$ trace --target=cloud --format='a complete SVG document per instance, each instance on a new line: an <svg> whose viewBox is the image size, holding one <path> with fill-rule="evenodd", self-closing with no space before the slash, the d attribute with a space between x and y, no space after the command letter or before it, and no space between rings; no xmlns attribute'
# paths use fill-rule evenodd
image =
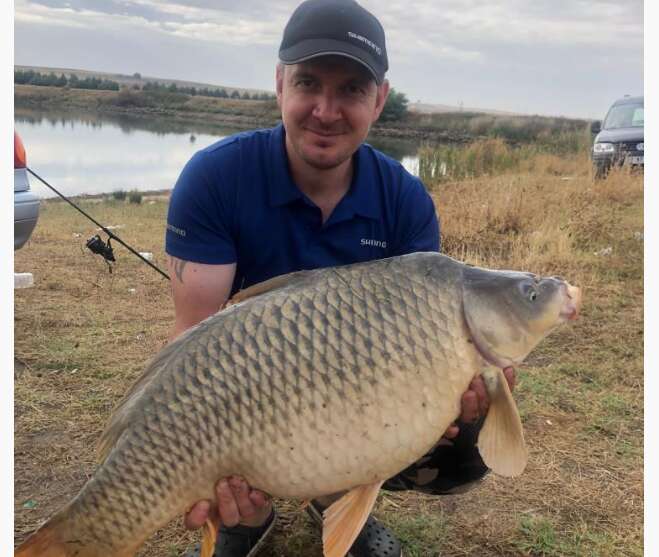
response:
<svg viewBox="0 0 659 557"><path fill-rule="evenodd" d="M386 30L392 84L413 98L454 105L459 98L465 105L545 113L600 113L621 90L635 92L643 89L643 0L442 0L392 1L361 0L381 21ZM15 0L16 63L68 66L111 71L130 65L149 75L257 88L272 88L272 66L284 26L299 1L241 0Z"/></svg>
<svg viewBox="0 0 659 557"><path fill-rule="evenodd" d="M438 57L470 60L485 59L491 45L525 48L543 47L548 48L591 46L629 50L643 48L643 16L642 1L616 2L572 1L545 2L524 0L489 1L475 0L457 1L447 0L442 2L427 1L411 3L396 1L389 4L386 9L373 5L374 11L378 12L388 33L388 44L405 52L420 50L435 53Z"/></svg>
<svg viewBox="0 0 659 557"><path fill-rule="evenodd" d="M415 51L435 53L439 58L450 58L467 61L481 59L491 43L521 47L540 45L551 47L587 45L626 49L643 45L643 6L640 0L622 3L609 1L577 0L561 0L550 2L535 0L507 0L495 2L482 0L458 0L404 2L397 0L386 5L369 0L362 3L380 18L387 31L389 45L405 55ZM179 0L171 3L154 0L16 0L16 21L37 22L76 27L83 25L109 27L123 25L158 29L162 32L209 41L242 44L250 42L268 43L277 41L288 17L296 5L296 1L270 2L263 0L246 0L239 2L203 0Z"/></svg>
<svg viewBox="0 0 659 557"><path fill-rule="evenodd" d="M151 0L68 0L64 2L56 0L21 0L16 3L15 20L20 23L102 30L120 30L132 29L136 32L147 30L197 40L238 45L245 44L268 44L277 42L281 35L283 24L275 20L251 16L249 12L241 13L227 5L226 9L218 3L214 8L206 7L203 2L192 5L181 3L158 2Z"/></svg>

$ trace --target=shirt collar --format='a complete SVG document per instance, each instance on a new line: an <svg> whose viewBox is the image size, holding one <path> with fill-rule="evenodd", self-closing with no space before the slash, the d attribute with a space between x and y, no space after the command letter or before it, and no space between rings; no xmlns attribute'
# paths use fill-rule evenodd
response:
<svg viewBox="0 0 659 557"><path fill-rule="evenodd" d="M288 166L288 161L285 149L285 133L283 124L280 124L273 129L270 142L271 163L273 166L269 181L269 197L270 205L274 207L286 205L297 199L303 199L303 194L294 183L290 174Z"/></svg>
<svg viewBox="0 0 659 557"><path fill-rule="evenodd" d="M355 168L350 188L334 210L327 224L351 219L355 214L372 219L380 218L380 199L376 185L380 171L370 146L362 144L353 157ZM292 180L288 166L288 160L285 148L285 131L282 123L273 129L270 148L273 171L270 176L280 176L279 180L271 178L269 182L269 197L270 205L274 207L285 205L300 199L304 200L306 197Z"/></svg>

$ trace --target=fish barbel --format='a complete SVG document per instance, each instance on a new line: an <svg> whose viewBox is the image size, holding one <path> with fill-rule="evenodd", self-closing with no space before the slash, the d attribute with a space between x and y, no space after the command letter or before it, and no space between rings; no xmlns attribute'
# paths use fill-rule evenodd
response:
<svg viewBox="0 0 659 557"><path fill-rule="evenodd" d="M114 411L100 444L100 465L76 497L15 550L16 557L125 557L134 554L149 536L200 499L213 499L217 479L239 474L253 487L277 497L307 499L347 491L325 514L323 537L326 557L344 556L366 520L382 483L422 457L459 415L461 397L474 377L483 371L491 405L477 443L484 462L497 473L512 476L522 472L527 459L520 419L500 368L519 364L540 340L558 325L578 316L581 291L558 277L541 278L529 273L491 270L470 266L437 253L426 252L357 264L293 273L275 278L237 293L232 304L184 333L161 350Z"/></svg>

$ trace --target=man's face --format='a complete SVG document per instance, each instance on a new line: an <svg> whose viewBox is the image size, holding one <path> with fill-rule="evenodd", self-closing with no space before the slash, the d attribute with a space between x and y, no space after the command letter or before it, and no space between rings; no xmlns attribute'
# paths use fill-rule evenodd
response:
<svg viewBox="0 0 659 557"><path fill-rule="evenodd" d="M337 167L349 159L367 137L370 127L378 118L384 106L389 87L388 81L379 86L365 67L347 58L338 56L327 56L294 65L278 66L276 79L278 103L282 113L282 118L286 132L286 143L288 155L296 161L300 160L316 169L329 169Z"/></svg>

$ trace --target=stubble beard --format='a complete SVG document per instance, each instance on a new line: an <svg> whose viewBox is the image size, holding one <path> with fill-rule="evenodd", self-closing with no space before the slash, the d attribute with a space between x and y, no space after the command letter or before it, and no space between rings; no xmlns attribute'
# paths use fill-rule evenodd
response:
<svg viewBox="0 0 659 557"><path fill-rule="evenodd" d="M324 159L321 157L308 152L302 139L296 142L292 142L291 146L298 158L310 167L319 170L331 170L339 167L351 160L353 156L366 139L366 136L358 142L354 148L350 148L337 151L331 158ZM322 149L312 145L310 150Z"/></svg>
<svg viewBox="0 0 659 557"><path fill-rule="evenodd" d="M354 152L347 153L339 153L331 158L324 160L319 157L315 157L306 155L303 150L296 152L300 158L309 166L317 170L330 170L339 167L352 158Z"/></svg>

